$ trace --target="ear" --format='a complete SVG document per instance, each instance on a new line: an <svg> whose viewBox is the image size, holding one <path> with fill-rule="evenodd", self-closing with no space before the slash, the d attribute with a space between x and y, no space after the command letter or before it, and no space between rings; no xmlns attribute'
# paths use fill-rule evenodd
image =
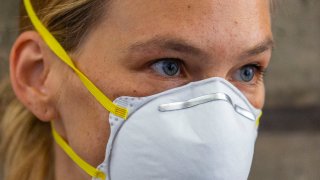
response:
<svg viewBox="0 0 320 180"><path fill-rule="evenodd" d="M50 82L47 82L48 74L50 73L52 66L51 62L53 57L50 57L48 48L42 39L37 32L33 31L29 31L21 34L17 39L12 48L10 56L10 72L11 82L14 90L19 100L39 119L43 121L49 121L55 119L55 109L52 100L51 102L54 93L52 88L50 88Z"/></svg>

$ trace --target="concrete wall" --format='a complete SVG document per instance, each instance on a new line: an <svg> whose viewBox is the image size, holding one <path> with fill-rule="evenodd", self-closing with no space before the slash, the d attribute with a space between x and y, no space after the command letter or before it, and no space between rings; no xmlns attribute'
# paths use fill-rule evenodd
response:
<svg viewBox="0 0 320 180"><path fill-rule="evenodd" d="M320 106L320 0L285 0L287 1L274 0L278 3L273 23L273 30L276 42L276 45L269 71L267 74L266 82L267 88L267 107L290 106Z"/></svg>
<svg viewBox="0 0 320 180"><path fill-rule="evenodd" d="M17 33L17 29L18 7L18 0L0 0L0 78L6 74L8 69L7 66L8 56L10 49L11 44L12 44Z"/></svg>
<svg viewBox="0 0 320 180"><path fill-rule="evenodd" d="M266 77L267 95L266 107L271 108L296 106L294 107L320 106L320 0L275 0L277 5L273 21L273 29L276 42L276 46L270 67ZM7 65L6 63L10 45L13 41L17 31L16 26L17 20L18 4L18 0L0 0L0 76L6 73Z"/></svg>

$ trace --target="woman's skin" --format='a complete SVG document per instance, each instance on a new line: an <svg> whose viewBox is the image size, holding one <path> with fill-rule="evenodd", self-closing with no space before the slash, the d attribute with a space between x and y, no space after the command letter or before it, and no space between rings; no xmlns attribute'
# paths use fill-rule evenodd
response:
<svg viewBox="0 0 320 180"><path fill-rule="evenodd" d="M224 78L240 89L253 105L257 108L262 108L264 103L263 70L267 68L271 56L272 46L272 37L270 21L269 0L184 0L144 0L126 1L114 0L106 9L107 13L98 26L93 29L82 42L78 50L70 54L80 69L112 100L120 96L147 96L192 82L212 77L220 77ZM108 113L94 98L86 89L72 70L54 55L36 32L30 31L21 34L13 46L10 59L12 85L19 99L40 119L45 122L53 121L58 132L83 159L94 166L99 165L104 159L106 145L109 135ZM57 180L70 179L91 179L55 144L55 175ZM165 63L171 63L173 70L180 65L180 73L167 74L161 69ZM254 73L254 77L247 82L240 74L246 70ZM166 58L162 61L157 61Z"/></svg>

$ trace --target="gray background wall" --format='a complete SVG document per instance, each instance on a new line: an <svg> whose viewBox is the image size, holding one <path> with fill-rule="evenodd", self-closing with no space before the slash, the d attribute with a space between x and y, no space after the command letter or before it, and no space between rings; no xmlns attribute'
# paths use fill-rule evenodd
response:
<svg viewBox="0 0 320 180"><path fill-rule="evenodd" d="M266 81L267 87L267 107L286 106L316 106L320 105L320 0L287 0L285 1L275 0L278 5L274 17L273 26L273 30L276 42L276 47L273 56L269 72L268 72Z"/></svg>
<svg viewBox="0 0 320 180"><path fill-rule="evenodd" d="M277 5L273 20L273 28L276 44L271 64L266 77L267 96L265 111L260 130L260 135L257 141L256 152L254 159L252 172L250 179L255 180L320 180L320 65L320 0L275 0ZM0 0L0 78L7 73L7 62L9 49L17 32L17 25L18 0Z"/></svg>
<svg viewBox="0 0 320 180"><path fill-rule="evenodd" d="M10 49L10 47L14 40L17 33L17 21L19 8L18 3L19 5L18 0L0 0L0 79L8 72L7 69L8 56Z"/></svg>

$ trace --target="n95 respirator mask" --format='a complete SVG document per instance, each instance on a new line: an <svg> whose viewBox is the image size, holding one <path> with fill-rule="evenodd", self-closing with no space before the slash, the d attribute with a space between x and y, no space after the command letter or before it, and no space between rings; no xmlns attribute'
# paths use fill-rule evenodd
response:
<svg viewBox="0 0 320 180"><path fill-rule="evenodd" d="M221 78L210 78L147 97L120 97L113 102L129 109L127 121L110 113L109 119L111 134L107 146L105 159L98 169L108 175L107 180L223 180L244 180L248 178L253 156L255 142L257 135L257 124L261 111L253 107L242 93L229 82Z"/></svg>

